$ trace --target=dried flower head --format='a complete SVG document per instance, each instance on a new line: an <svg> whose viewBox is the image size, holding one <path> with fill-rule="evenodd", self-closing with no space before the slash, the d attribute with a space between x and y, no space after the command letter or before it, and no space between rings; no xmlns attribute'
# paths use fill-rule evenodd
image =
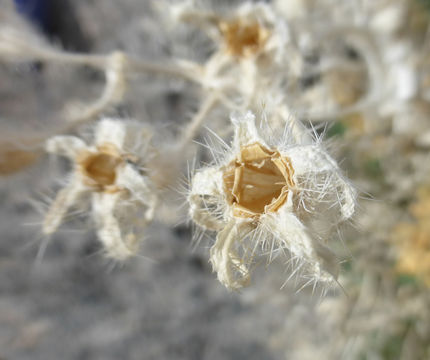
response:
<svg viewBox="0 0 430 360"><path fill-rule="evenodd" d="M240 58L252 56L258 53L264 46L270 35L270 31L256 21L252 21L242 18L238 18L228 21L220 21L218 25L220 31L223 37L226 51L233 56Z"/></svg>
<svg viewBox="0 0 430 360"><path fill-rule="evenodd" d="M120 260L124 259L136 253L138 249L138 239L135 234L135 229L140 229L152 220L156 201L156 197L150 181L143 171L142 165L143 146L147 146L148 130L136 123L105 119L99 122L95 130L95 139L93 145L87 145L79 138L71 136L56 136L48 140L46 145L47 151L65 156L74 162L74 169L68 185L59 192L46 215L43 228L43 232L48 235L56 231L70 207L79 203L86 196L91 196L92 206L92 213L98 229L98 235L105 248L107 256Z"/></svg>
<svg viewBox="0 0 430 360"><path fill-rule="evenodd" d="M263 147L260 143L256 143L241 147L238 158L227 166L223 174L224 185L229 205L233 207L233 216L248 218L257 217L262 214L275 212L285 203L289 192L295 185L292 176L294 172L290 161L287 157L282 157L278 151L272 151Z"/></svg>
<svg viewBox="0 0 430 360"><path fill-rule="evenodd" d="M214 41L217 50L205 61L202 76L198 78L205 90L216 90L231 101L239 95L239 101L245 103L244 108L249 108L256 93L265 93L269 87L278 82L272 77L268 78L268 73L273 74L277 72L276 80L281 72L275 70L281 67L285 68L285 56L287 52L286 44L289 40L287 28L284 21L277 16L269 5L261 3L255 4L246 2L224 15L197 10L189 4L181 4L174 14L181 20L192 23L203 29Z"/></svg>
<svg viewBox="0 0 430 360"><path fill-rule="evenodd" d="M226 155L214 165L197 171L192 180L191 190L188 198L192 220L205 230L217 231L216 240L210 251L210 260L220 282L230 289L238 289L248 284L250 279L250 267L259 254L269 254L269 262L277 255L284 256L286 261L297 264L294 272L300 272L312 282L322 282L331 283L337 276L338 262L328 247L327 237L336 225L352 216L354 212L356 193L347 180L343 178L336 163L321 147L320 142L308 143L308 135L295 136L291 126L287 126L286 130L278 141L272 137L266 141L261 134L268 134L269 129L256 129L254 114L248 113L244 116L232 116L235 133L232 148L226 148Z"/></svg>

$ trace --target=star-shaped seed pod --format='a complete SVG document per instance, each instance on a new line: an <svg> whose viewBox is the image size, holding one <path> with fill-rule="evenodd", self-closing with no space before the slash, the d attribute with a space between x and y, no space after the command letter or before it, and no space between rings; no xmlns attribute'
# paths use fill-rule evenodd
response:
<svg viewBox="0 0 430 360"><path fill-rule="evenodd" d="M243 116L231 116L235 132L232 146L225 149L226 154L213 165L197 171L193 178L188 199L191 219L203 229L217 232L216 240L210 251L210 260L220 282L230 289L238 289L249 284L251 266L260 254L269 254L269 262L278 255L297 265L293 272L299 272L313 282L332 283L338 276L338 261L328 246L330 234L340 222L350 218L354 213L356 192L343 176L335 161L324 151L319 141L309 142L309 134L297 135L293 125L289 126L278 140L272 137L266 140L262 134L268 134L268 129L257 129L254 115L249 112Z"/></svg>
<svg viewBox="0 0 430 360"><path fill-rule="evenodd" d="M74 163L74 168L69 180L68 185L58 192L45 217L43 227L43 233L49 235L55 232L72 206L77 205L86 198L91 198L91 212L97 228L97 234L105 249L107 256L122 261L137 252L142 228L152 220L157 198L150 181L143 171L142 162L149 135L148 130L137 123L110 119L103 119L96 125L94 144L88 145L78 137L70 136L55 136L47 141L46 148L48 152L67 157Z"/></svg>
<svg viewBox="0 0 430 360"><path fill-rule="evenodd" d="M237 59L249 57L256 55L264 49L266 43L270 36L270 31L265 26L261 24L255 19L251 19L244 17L239 17L229 20L220 20L217 25L221 36L222 36L224 51Z"/></svg>
<svg viewBox="0 0 430 360"><path fill-rule="evenodd" d="M245 3L225 14L220 14L198 10L191 3L184 3L177 6L174 11L175 17L182 21L194 24L199 27L214 41L216 49L203 66L203 72L200 78L203 87L207 90L215 90L228 99L239 97L239 103L245 103L244 107L249 107L252 103L256 93L263 93L278 80L280 73L279 68L284 69L286 64L284 60L287 52L287 44L289 40L289 35L285 22L275 14L269 5L261 3L255 4Z"/></svg>

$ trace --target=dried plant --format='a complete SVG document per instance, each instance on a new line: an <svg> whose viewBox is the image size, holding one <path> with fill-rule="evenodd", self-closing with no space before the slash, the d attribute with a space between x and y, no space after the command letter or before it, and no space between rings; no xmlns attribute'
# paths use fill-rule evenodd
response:
<svg viewBox="0 0 430 360"><path fill-rule="evenodd" d="M98 228L98 235L105 248L107 256L121 260L135 254L138 250L139 239L146 224L152 220L157 198L156 194L150 181L144 173L143 163L145 154L141 152L147 147L148 135L146 129L136 123L126 123L116 120L104 119L98 123L95 132L94 145L88 146L80 138L69 136L57 136L48 140L46 147L48 152L68 157L74 164L74 169L70 179L68 185L59 192L46 215L43 226L44 234L49 235L56 231L66 213L70 207L81 201L90 194L93 217ZM135 228L139 229L137 235Z"/></svg>
<svg viewBox="0 0 430 360"><path fill-rule="evenodd" d="M139 253L139 244L151 231L149 225L155 219L169 227L180 218L187 218L195 227L196 246L206 232L211 242L208 258L220 283L230 290L238 290L250 285L254 269L262 263L285 272L281 278L300 280L300 289L321 287L325 290L342 284L349 296L324 299L317 317L315 348L307 349L310 358L345 359L395 359L383 351L396 339L402 337L399 359L419 359L429 357L428 296L424 289L429 283L429 192L415 189L428 182L430 138L430 63L428 58L430 17L424 0L361 1L309 0L237 1L229 3L163 0L151 3L149 18L139 22L139 33L123 31L124 49L101 53L70 53L52 44L11 10L11 6L0 9L0 60L7 70L34 62L63 69L89 69L103 75L100 87L81 99L65 96L60 110L51 116L58 121L39 131L0 140L0 177L12 178L42 160L44 151L69 159L71 170L45 215L41 232L51 238L74 208L87 211L107 257L121 261ZM291 358L305 359L298 338L304 334L294 327L297 336L286 335L281 343L292 342ZM163 100L172 89L191 103L170 104ZM358 192L352 183L377 200L358 203ZM183 178L187 178L180 202L174 201ZM341 224L355 221L361 233ZM383 327L390 329L374 339L373 334ZM127 116L131 103L139 110ZM254 288L263 289L264 282L256 281ZM424 344L417 351L409 350L417 343ZM405 273L414 280L404 285ZM326 334L328 341L321 341L320 334ZM413 196L418 201L408 207Z"/></svg>
<svg viewBox="0 0 430 360"><path fill-rule="evenodd" d="M293 137L287 125L280 139L271 138L264 140L271 132L263 126L258 130L254 123L255 117L249 112L246 116L232 118L235 130L232 148L225 148L225 156L216 159L215 165L198 171L192 181L192 186L189 197L191 219L203 228L218 232L217 239L211 250L211 263L221 282L230 289L238 289L248 284L250 275L249 268L253 261L259 248L268 254L269 260L278 255L285 256L285 262L292 261L295 273L303 272L313 282L331 282L337 278L338 273L336 257L327 247L327 236L335 225L353 215L356 195L352 187L342 176L334 160L327 155L317 142L310 144L302 143ZM315 222L319 222L317 231Z"/></svg>

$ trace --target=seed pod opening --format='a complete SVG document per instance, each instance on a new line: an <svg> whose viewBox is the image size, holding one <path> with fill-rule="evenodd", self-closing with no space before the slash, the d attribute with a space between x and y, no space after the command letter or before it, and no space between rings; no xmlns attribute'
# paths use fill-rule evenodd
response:
<svg viewBox="0 0 430 360"><path fill-rule="evenodd" d="M224 186L228 202L233 208L233 215L239 217L247 218L252 217L257 217L262 214L271 212L275 212L286 202L288 194L294 186L293 176L294 170L289 159L283 156L277 151L267 149L258 143L254 143L242 147L238 157L228 165L224 171L223 176Z"/></svg>
<svg viewBox="0 0 430 360"><path fill-rule="evenodd" d="M99 187L103 189L107 186L113 185L116 180L116 172L119 165L123 163L123 159L118 155L118 152L113 145L107 145L99 147L99 152L91 153L93 152L86 152L80 155L79 165L81 173L83 174L87 185Z"/></svg>
<svg viewBox="0 0 430 360"><path fill-rule="evenodd" d="M269 36L269 30L265 28L256 22L252 22L241 19L236 19L229 21L223 21L219 23L219 28L226 44L227 52L236 57L248 57L257 54L265 44Z"/></svg>

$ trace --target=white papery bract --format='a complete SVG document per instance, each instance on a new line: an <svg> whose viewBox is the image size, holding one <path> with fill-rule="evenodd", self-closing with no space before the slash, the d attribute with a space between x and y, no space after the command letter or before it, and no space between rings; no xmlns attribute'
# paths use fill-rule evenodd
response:
<svg viewBox="0 0 430 360"><path fill-rule="evenodd" d="M298 125L290 124L279 139L266 135L271 133L263 122L260 128L256 128L254 115L249 112L243 116L231 116L235 132L231 148L226 148L226 154L213 165L197 171L193 178L189 196L190 214L193 221L203 229L217 232L216 240L210 251L210 260L220 282L230 289L238 289L249 284L251 267L258 256L266 254L269 262L276 256L282 256L294 266L293 271L301 274L312 282L332 283L338 276L338 261L328 246L330 235L340 222L350 218L354 213L356 192L343 176L335 161L322 148L320 141L308 141L313 138L307 133L297 134Z"/></svg>
<svg viewBox="0 0 430 360"><path fill-rule="evenodd" d="M149 140L149 131L137 123L110 119L103 119L96 125L94 143L88 146L81 138L70 136L55 136L47 141L46 148L48 152L67 157L74 163L74 169L67 184L57 195L45 217L43 228L44 234L49 235L55 232L63 220L69 209L89 197L91 201L91 212L97 228L97 234L105 249L107 256L119 260L124 260L138 251L139 239L143 233L143 228L152 220L157 198L151 182L145 174L142 163Z"/></svg>

